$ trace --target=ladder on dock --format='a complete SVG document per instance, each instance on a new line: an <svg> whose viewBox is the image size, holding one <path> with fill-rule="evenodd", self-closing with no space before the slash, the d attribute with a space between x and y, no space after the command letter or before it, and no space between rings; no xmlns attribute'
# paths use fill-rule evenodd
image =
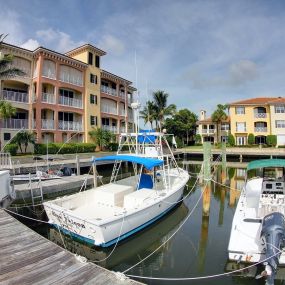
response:
<svg viewBox="0 0 285 285"><path fill-rule="evenodd" d="M35 205L41 203L42 205L43 201L43 198L42 183L41 177L39 177L39 181L33 182L32 183L31 176L29 173L29 185L31 194L32 204L33 208L35 208ZM37 187L34 187L35 186Z"/></svg>

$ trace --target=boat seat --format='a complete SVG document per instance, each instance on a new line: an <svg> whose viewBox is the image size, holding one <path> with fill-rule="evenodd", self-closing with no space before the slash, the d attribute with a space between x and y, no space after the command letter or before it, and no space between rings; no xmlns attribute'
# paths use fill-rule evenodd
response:
<svg viewBox="0 0 285 285"><path fill-rule="evenodd" d="M124 196L124 208L128 209L133 208L135 208L143 205L148 199L153 198L158 196L155 195L157 191L144 188L143 188L138 191L136 191L130 194Z"/></svg>
<svg viewBox="0 0 285 285"><path fill-rule="evenodd" d="M143 189L141 188L152 189L153 187L153 181L151 176L152 175L144 174L145 173L141 174L140 180L138 188L138 190Z"/></svg>

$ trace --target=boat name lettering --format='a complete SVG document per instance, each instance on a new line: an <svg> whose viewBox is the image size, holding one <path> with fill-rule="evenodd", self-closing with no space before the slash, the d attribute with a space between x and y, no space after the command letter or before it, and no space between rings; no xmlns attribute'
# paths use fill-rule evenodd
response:
<svg viewBox="0 0 285 285"><path fill-rule="evenodd" d="M62 219L61 215L53 211L52 210L52 215L56 217L60 220L62 220Z"/></svg>
<svg viewBox="0 0 285 285"><path fill-rule="evenodd" d="M78 227L85 228L85 225L81 223L75 221L67 216L64 215L65 222L68 223L69 223Z"/></svg>

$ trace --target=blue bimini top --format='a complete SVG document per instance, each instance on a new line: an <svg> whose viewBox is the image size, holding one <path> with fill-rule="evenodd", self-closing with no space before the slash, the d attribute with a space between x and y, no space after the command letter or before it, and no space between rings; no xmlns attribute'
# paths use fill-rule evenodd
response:
<svg viewBox="0 0 285 285"><path fill-rule="evenodd" d="M146 169L150 170L155 167L163 164L163 160L156 159L152 158L147 158L138 156L126 155L114 155L112 156L108 156L92 159L92 162L95 163L98 161L124 161L131 162L143 165Z"/></svg>

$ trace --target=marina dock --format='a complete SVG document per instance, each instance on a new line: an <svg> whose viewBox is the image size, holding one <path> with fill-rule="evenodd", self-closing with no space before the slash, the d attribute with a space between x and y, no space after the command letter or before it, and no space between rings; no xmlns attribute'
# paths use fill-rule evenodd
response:
<svg viewBox="0 0 285 285"><path fill-rule="evenodd" d="M1 248L0 263L0 283L13 285L16 284L96 284L110 284L114 285L131 284L143 284L129 279L119 278L115 273L90 262L83 262L73 254L46 239L22 224L0 208L0 244Z"/></svg>
<svg viewBox="0 0 285 285"><path fill-rule="evenodd" d="M41 181L42 191L43 195L49 195L51 198L53 194L57 196L61 194L67 194L80 189L83 185L83 183L86 183L86 186L89 187L94 184L94 180L93 175L84 174L86 175L80 175L66 176L59 179L45 180ZM16 200L23 199L27 199L31 198L31 190L28 182L25 183L16 185L15 184ZM39 189L40 185L38 182L32 182L33 191L37 191Z"/></svg>

